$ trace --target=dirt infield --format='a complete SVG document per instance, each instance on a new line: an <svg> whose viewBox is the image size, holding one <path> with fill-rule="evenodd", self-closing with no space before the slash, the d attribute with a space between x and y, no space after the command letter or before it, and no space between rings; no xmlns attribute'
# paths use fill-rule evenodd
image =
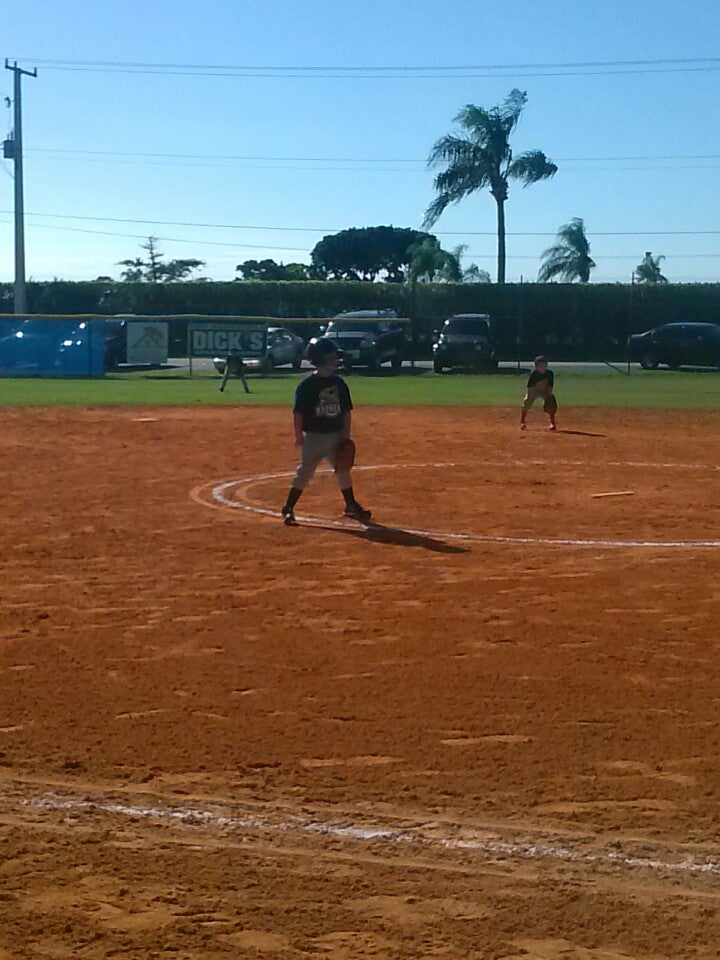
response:
<svg viewBox="0 0 720 960"><path fill-rule="evenodd" d="M4 410L0 434L1 587L0 660L0 960L127 957L389 960L610 960L720 957L720 632L720 415L715 413L562 411L567 432L549 435L539 413L520 435L514 410L369 409L357 413L357 492L378 523L368 529L342 521L331 475L320 475L297 509L309 521L289 529L267 514L281 505L295 460L288 412L269 408L133 410Z"/></svg>

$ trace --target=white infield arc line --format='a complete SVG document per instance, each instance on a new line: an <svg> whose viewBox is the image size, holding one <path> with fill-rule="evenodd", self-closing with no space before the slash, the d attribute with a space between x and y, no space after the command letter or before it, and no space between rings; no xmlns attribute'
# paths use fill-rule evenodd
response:
<svg viewBox="0 0 720 960"><path fill-rule="evenodd" d="M676 540L672 541L644 540L562 538L498 535L485 535L410 528L406 527L398 528L383 524L382 531L393 530L416 536L465 542L530 545L565 546L583 548L621 548L676 549L720 548L720 539L699 540ZM261 516L281 518L280 512L245 501L233 499L228 495L231 491L237 492L259 483L294 477L294 471L282 472L229 480L212 486L211 495L215 504L227 508ZM378 464L354 466L354 471L384 471L396 469L452 468L460 465L452 462L430 463ZM357 523L308 515L296 514L298 520L307 525L357 530ZM705 469L714 471L720 468L699 464L658 464L615 461L606 464L629 467L664 469ZM484 461L488 465L516 466L520 461ZM373 524L367 527L368 534L372 536ZM536 466L548 461L530 461ZM588 464L577 462L584 467ZM528 461L522 461L526 467Z"/></svg>
<svg viewBox="0 0 720 960"><path fill-rule="evenodd" d="M431 848L472 852L493 858L542 859L559 861L564 863L646 869L659 872L674 872L720 876L720 862L709 858L699 860L686 855L680 859L665 860L661 854L642 856L616 849L587 850L569 840L559 843L531 839L503 840L495 836L480 836L455 829L452 836L431 834L418 827L400 823L385 825L370 822L363 824L349 822L335 823L305 815L279 819L254 812L244 816L223 815L201 808L155 806L151 807L107 801L102 799L71 799L51 794L19 800L22 806L46 810L99 813L170 822L187 826L233 829L244 832L257 831L286 834L322 835L341 840L353 840L394 844L410 844Z"/></svg>

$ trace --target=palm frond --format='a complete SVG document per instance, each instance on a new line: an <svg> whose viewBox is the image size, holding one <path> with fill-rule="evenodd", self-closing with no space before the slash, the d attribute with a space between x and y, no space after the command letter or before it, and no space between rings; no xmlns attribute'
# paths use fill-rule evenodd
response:
<svg viewBox="0 0 720 960"><path fill-rule="evenodd" d="M478 133L481 135L491 121L492 116L492 112L473 104L466 104L453 119L457 123L474 134Z"/></svg>
<svg viewBox="0 0 720 960"><path fill-rule="evenodd" d="M483 166L471 164L458 164L450 165L446 170L437 174L433 181L436 191L450 194L456 199L461 199L470 191L481 188L489 184L492 173Z"/></svg>
<svg viewBox="0 0 720 960"><path fill-rule="evenodd" d="M528 97L526 91L520 91L517 87L512 90L499 109L499 112L503 119L511 124L508 129L508 133L514 129L518 122L523 109L527 102Z"/></svg>
<svg viewBox="0 0 720 960"><path fill-rule="evenodd" d="M427 163L430 168L445 162L452 163L468 160L474 153L477 148L477 144L466 137L452 134L448 134L438 139L431 149Z"/></svg>
<svg viewBox="0 0 720 960"><path fill-rule="evenodd" d="M440 194L432 201L426 210L422 224L423 228L429 228L434 225L448 206L454 201L448 196L444 194Z"/></svg>
<svg viewBox="0 0 720 960"><path fill-rule="evenodd" d="M512 160L507 171L508 176L521 181L524 187L554 176L558 168L553 162L549 161L544 152L537 150L532 150L524 153Z"/></svg>

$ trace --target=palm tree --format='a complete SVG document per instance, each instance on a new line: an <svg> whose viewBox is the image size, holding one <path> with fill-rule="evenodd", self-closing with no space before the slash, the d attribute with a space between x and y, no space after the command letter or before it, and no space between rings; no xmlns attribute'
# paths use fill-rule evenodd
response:
<svg viewBox="0 0 720 960"><path fill-rule="evenodd" d="M414 243L409 246L410 262L409 279L413 285L422 280L433 282L438 275L441 279L460 279L460 266L454 255L442 249L438 240L433 237L429 237L422 241Z"/></svg>
<svg viewBox="0 0 720 960"><path fill-rule="evenodd" d="M635 269L635 277L639 283L667 283L668 281L661 271L661 263L666 257L662 254L654 258L650 251L646 252L643 260Z"/></svg>
<svg viewBox="0 0 720 960"><path fill-rule="evenodd" d="M488 109L469 104L462 108L454 119L463 130L460 134L447 134L436 141L429 155L428 166L434 169L446 163L445 168L433 179L437 196L426 211L424 225L430 228L448 206L481 189L488 187L497 204L498 256L497 283L505 283L505 218L504 205L508 195L509 179L517 179L525 186L553 177L558 168L539 150L531 150L514 158L509 139L518 123L527 99L526 93L514 88L503 103Z"/></svg>
<svg viewBox="0 0 720 960"><path fill-rule="evenodd" d="M479 268L477 264L473 263L463 268L462 261L467 249L467 244L459 244L450 252L450 261L445 271L445 279L452 282L473 283L490 283L491 279L489 274L486 270Z"/></svg>
<svg viewBox="0 0 720 960"><path fill-rule="evenodd" d="M585 233L583 218L574 218L558 230L556 243L543 252L541 265L538 275L539 282L546 282L557 279L567 283L577 279L584 283L589 281L590 272L596 265L589 254L590 246Z"/></svg>

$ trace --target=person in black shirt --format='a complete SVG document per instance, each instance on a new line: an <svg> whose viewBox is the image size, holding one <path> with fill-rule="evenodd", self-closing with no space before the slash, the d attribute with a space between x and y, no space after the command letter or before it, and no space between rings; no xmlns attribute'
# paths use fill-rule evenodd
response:
<svg viewBox="0 0 720 960"><path fill-rule="evenodd" d="M548 369L548 359L543 356L537 356L534 362L534 368L528 379L526 395L522 403L520 429L525 431L527 413L537 399L541 398L543 402L543 409L548 414L550 421L550 431L557 431L556 421L557 403L554 393L554 373Z"/></svg>
<svg viewBox="0 0 720 960"><path fill-rule="evenodd" d="M293 409L295 444L302 448L301 459L285 504L281 511L285 525L296 525L294 509L303 491L312 479L318 465L325 458L334 468L337 450L342 441L350 438L352 402L347 383L337 375L338 355L336 344L328 338L320 338L310 344L307 351L308 359L316 368L316 372L302 380L296 391ZM349 471L337 470L335 476L345 502L344 516L364 522L370 519L371 513L356 501Z"/></svg>

